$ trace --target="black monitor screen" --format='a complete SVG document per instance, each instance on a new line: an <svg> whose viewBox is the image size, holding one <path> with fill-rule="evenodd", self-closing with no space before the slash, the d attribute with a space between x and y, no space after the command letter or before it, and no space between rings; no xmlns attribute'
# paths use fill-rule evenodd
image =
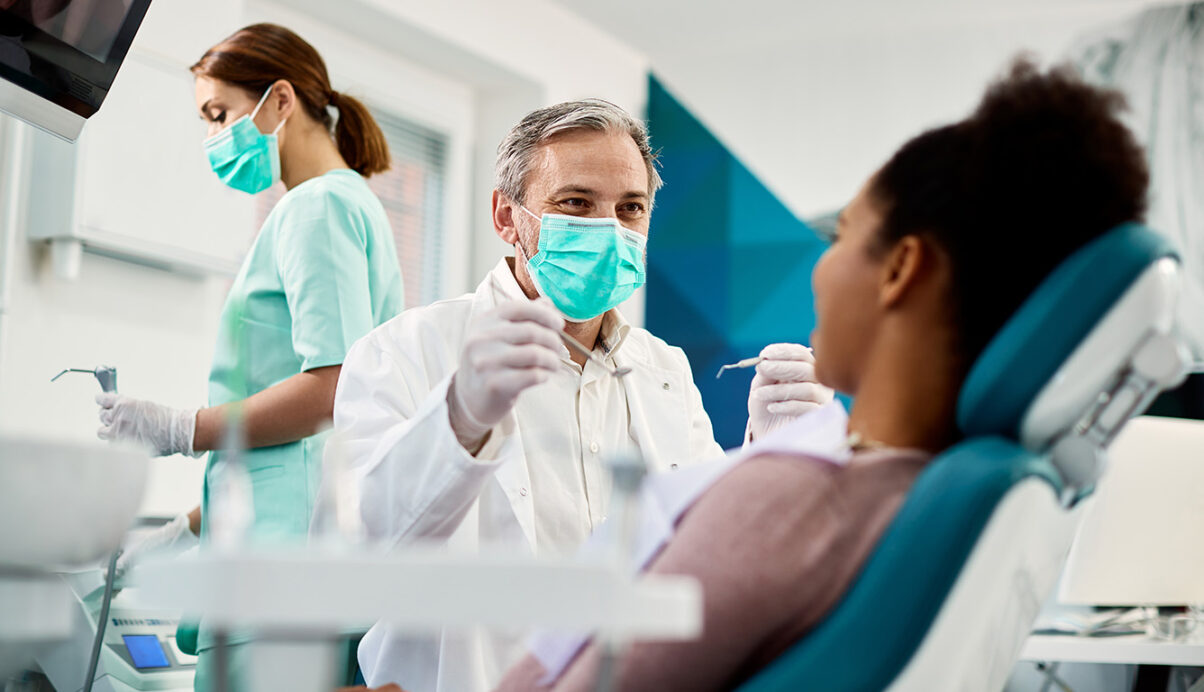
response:
<svg viewBox="0 0 1204 692"><path fill-rule="evenodd" d="M102 103L125 56L151 0L0 0L0 77L84 117L92 116Z"/></svg>

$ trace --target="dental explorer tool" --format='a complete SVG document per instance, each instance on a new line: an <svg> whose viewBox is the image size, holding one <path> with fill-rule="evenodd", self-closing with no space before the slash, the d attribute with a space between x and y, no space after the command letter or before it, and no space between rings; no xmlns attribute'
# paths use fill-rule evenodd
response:
<svg viewBox="0 0 1204 692"><path fill-rule="evenodd" d="M724 372L733 369L742 369L756 366L765 359L760 356L747 358L734 363L723 365L716 374L716 379L720 378Z"/></svg>
<svg viewBox="0 0 1204 692"><path fill-rule="evenodd" d="M631 368L611 368L600 358L578 341L561 330L558 333L566 346L580 354L604 369L611 375L617 379L621 378L631 372Z"/></svg>
<svg viewBox="0 0 1204 692"><path fill-rule="evenodd" d="M743 359L735 363L722 365L716 375L716 379L720 378L724 372L733 369L741 369L754 367L766 359L761 356ZM809 347L804 347L813 354L815 349Z"/></svg>

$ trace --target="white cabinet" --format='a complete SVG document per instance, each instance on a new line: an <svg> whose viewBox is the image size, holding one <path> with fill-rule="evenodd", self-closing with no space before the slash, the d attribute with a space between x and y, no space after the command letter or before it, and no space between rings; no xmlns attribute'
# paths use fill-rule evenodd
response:
<svg viewBox="0 0 1204 692"><path fill-rule="evenodd" d="M102 110L90 120L76 144L65 143L39 132L31 132L28 237L55 241L56 249L70 254L75 247L188 273L235 273L255 230L252 197L226 188L210 170L201 146L206 131L197 115L192 92L192 77L185 65L149 53L131 52ZM70 259L55 259L62 262L60 273L70 274Z"/></svg>
<svg viewBox="0 0 1204 692"><path fill-rule="evenodd" d="M202 3L162 0L154 3L101 110L89 120L76 144L68 144L38 132L30 132L27 230L30 240L52 240L57 272L72 276L81 249L191 274L235 274L256 229L253 198L225 187L210 170L201 145L206 132L196 110L189 66L209 47L239 27L243 4L237 0Z"/></svg>

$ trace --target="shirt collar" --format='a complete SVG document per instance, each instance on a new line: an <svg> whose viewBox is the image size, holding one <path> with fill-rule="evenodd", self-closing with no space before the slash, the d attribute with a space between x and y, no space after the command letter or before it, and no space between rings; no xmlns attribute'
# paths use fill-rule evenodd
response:
<svg viewBox="0 0 1204 692"><path fill-rule="evenodd" d="M599 334L599 345L602 349L606 357L612 357L625 342L632 327L617 309L610 310L604 314Z"/></svg>

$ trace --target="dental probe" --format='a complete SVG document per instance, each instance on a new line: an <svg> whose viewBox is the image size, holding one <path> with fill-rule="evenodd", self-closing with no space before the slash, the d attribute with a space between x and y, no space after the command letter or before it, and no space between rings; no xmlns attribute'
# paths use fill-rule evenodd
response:
<svg viewBox="0 0 1204 692"><path fill-rule="evenodd" d="M723 365L716 374L716 379L719 379L725 371L733 369L742 369L756 366L765 359L760 356L747 358L734 363Z"/></svg>
<svg viewBox="0 0 1204 692"><path fill-rule="evenodd" d="M590 350L574 338L562 331L558 333L565 344L571 349L582 355L602 368L617 379L623 377L631 372L631 368L612 368Z"/></svg>
<svg viewBox="0 0 1204 692"><path fill-rule="evenodd" d="M761 356L745 358L735 363L723 365L715 375L718 380L725 371L733 369L741 369L754 367L766 359ZM814 350L810 347L806 347L810 352L814 353Z"/></svg>

